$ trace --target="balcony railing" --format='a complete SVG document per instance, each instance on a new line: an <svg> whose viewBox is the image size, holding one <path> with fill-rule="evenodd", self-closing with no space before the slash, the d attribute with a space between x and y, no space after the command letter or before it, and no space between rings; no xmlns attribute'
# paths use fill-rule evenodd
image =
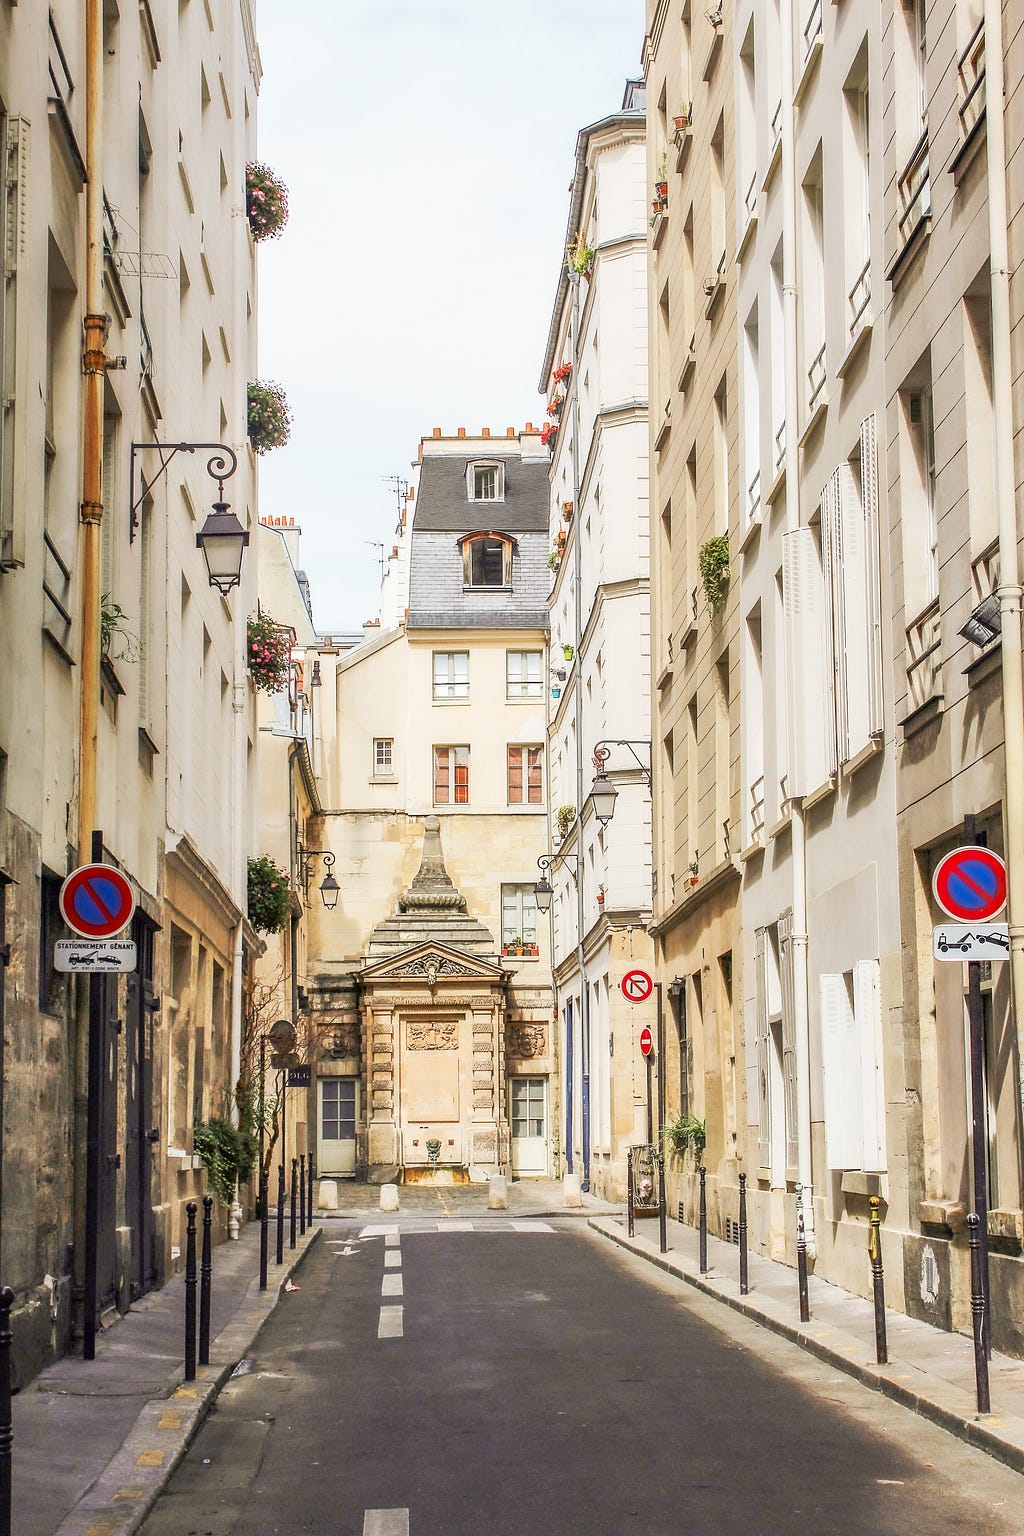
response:
<svg viewBox="0 0 1024 1536"><path fill-rule="evenodd" d="M751 177L744 199L745 223L749 223L756 216L757 208L757 175L756 170Z"/></svg>
<svg viewBox="0 0 1024 1536"><path fill-rule="evenodd" d="M45 600L43 615L43 626L64 649L68 648L72 627L71 605L73 598L71 572L60 551L48 532L43 530L44 552L42 589Z"/></svg>
<svg viewBox="0 0 1024 1536"><path fill-rule="evenodd" d="M963 139L967 140L986 108L985 25L982 17L958 61L957 67L960 83L961 99L958 109Z"/></svg>
<svg viewBox="0 0 1024 1536"><path fill-rule="evenodd" d="M786 447L786 423L784 420L779 427L775 434L775 468L778 472L782 467L785 459Z"/></svg>
<svg viewBox="0 0 1024 1536"><path fill-rule="evenodd" d="M816 39L820 36L822 29L822 13L821 0L812 0L807 22L803 30L804 48L804 59L808 59Z"/></svg>
<svg viewBox="0 0 1024 1536"><path fill-rule="evenodd" d="M933 698L942 696L941 665L941 630L939 601L937 597L922 614L906 629L907 659L907 677L912 709L919 708Z"/></svg>
<svg viewBox="0 0 1024 1536"><path fill-rule="evenodd" d="M813 412L821 399L825 386L826 381L825 342L823 341L808 370L808 400L809 410Z"/></svg>
<svg viewBox="0 0 1024 1536"><path fill-rule="evenodd" d="M781 137L783 116L783 100L780 98L773 113L771 123L772 145L772 154Z"/></svg>
<svg viewBox="0 0 1024 1536"><path fill-rule="evenodd" d="M898 224L901 244L906 244L921 224L931 214L929 151L928 129L926 125L898 182L900 209Z"/></svg>
<svg viewBox="0 0 1024 1536"><path fill-rule="evenodd" d="M851 339L860 333L871 298L871 263L869 255L853 284L848 295L850 313L849 332Z"/></svg>
<svg viewBox="0 0 1024 1536"><path fill-rule="evenodd" d="M760 487L760 468L757 469L748 486L748 506L747 510L748 522L753 522L757 517L760 511L761 502Z"/></svg>
<svg viewBox="0 0 1024 1536"><path fill-rule="evenodd" d="M762 841L764 832L765 810L765 779L763 773L760 778L753 782L750 786L750 795L751 799L750 812L751 842L756 844Z"/></svg>

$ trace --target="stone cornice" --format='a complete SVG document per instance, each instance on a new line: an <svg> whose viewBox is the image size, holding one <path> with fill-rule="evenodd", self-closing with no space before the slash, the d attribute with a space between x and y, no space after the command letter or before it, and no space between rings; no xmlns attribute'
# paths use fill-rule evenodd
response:
<svg viewBox="0 0 1024 1536"><path fill-rule="evenodd" d="M169 850L166 856L167 864L178 867L182 875L200 890L210 905L227 927L233 927L246 920L245 915L232 898L214 869L202 856L186 834L182 834L175 847ZM260 942L251 928L255 945Z"/></svg>

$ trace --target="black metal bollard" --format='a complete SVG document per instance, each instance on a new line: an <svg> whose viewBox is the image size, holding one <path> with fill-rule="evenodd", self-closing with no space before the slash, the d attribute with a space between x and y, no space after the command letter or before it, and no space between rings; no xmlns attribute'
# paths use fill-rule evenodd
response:
<svg viewBox="0 0 1024 1536"><path fill-rule="evenodd" d="M276 1222L276 1263L279 1265L283 1264L284 1226L285 1188L285 1172L283 1164L279 1164Z"/></svg>
<svg viewBox="0 0 1024 1536"><path fill-rule="evenodd" d="M290 1249L294 1250L296 1246L297 1232L297 1214L296 1207L298 1180L298 1159L293 1157L291 1161L290 1206Z"/></svg>
<svg viewBox="0 0 1024 1536"><path fill-rule="evenodd" d="M627 1159L627 1230L630 1237L634 1235L633 1174L633 1166L632 1149L629 1149Z"/></svg>
<svg viewBox="0 0 1024 1536"><path fill-rule="evenodd" d="M971 1303L975 1364L977 1403L978 1413L989 1413L991 1408L989 1378L985 1334L985 1303L980 1228L980 1219L976 1212L968 1215L971 1280Z"/></svg>
<svg viewBox="0 0 1024 1536"><path fill-rule="evenodd" d="M196 1379L196 1288L197 1284L196 1263L196 1222L197 1204L191 1201L186 1204L187 1225L186 1232L185 1297L185 1367L184 1380L189 1381Z"/></svg>
<svg viewBox="0 0 1024 1536"><path fill-rule="evenodd" d="M659 1179L659 1191L660 1211L659 1218L660 1240L660 1252L664 1254L667 1250L667 1221L666 1198L664 1156L660 1151L658 1155Z"/></svg>
<svg viewBox="0 0 1024 1536"><path fill-rule="evenodd" d="M313 1155L311 1151L308 1160L308 1185L307 1224L311 1229L313 1225L314 1197L314 1170Z"/></svg>
<svg viewBox="0 0 1024 1536"><path fill-rule="evenodd" d="M268 1176L265 1169L261 1169L260 1176L260 1260L259 1287L261 1291L267 1290L267 1283L269 1235L268 1188Z"/></svg>
<svg viewBox="0 0 1024 1536"><path fill-rule="evenodd" d="M10 1315L15 1298L14 1290L5 1284L0 1291L0 1536L11 1536L12 1498L12 1463L13 1441L11 1390L11 1359L12 1337Z"/></svg>
<svg viewBox="0 0 1024 1536"><path fill-rule="evenodd" d="M808 1322L810 1318L807 1262L806 1239L803 1205L803 1189L801 1184L796 1187L797 1213L797 1256L799 1311L801 1322Z"/></svg>
<svg viewBox="0 0 1024 1536"><path fill-rule="evenodd" d="M306 1156L303 1152L299 1159L299 1235L304 1237L306 1229Z"/></svg>
<svg viewBox="0 0 1024 1536"><path fill-rule="evenodd" d="M212 1269L212 1219L213 1197L207 1194L203 1199L203 1228L200 1273L199 1308L199 1343L198 1364L209 1365L211 1315Z"/></svg>
<svg viewBox="0 0 1024 1536"><path fill-rule="evenodd" d="M872 1271L876 1349L876 1361L880 1364L888 1363L884 1289L884 1276L880 1237L880 1197L872 1196L869 1202L871 1210L869 1229L869 1253Z"/></svg>
<svg viewBox="0 0 1024 1536"><path fill-rule="evenodd" d="M749 1290L748 1277L748 1240L746 1190L747 1174L740 1172L739 1177L739 1291L741 1295L747 1295Z"/></svg>
<svg viewBox="0 0 1024 1536"><path fill-rule="evenodd" d="M706 1168L702 1165L698 1167L699 1181L699 1274L706 1274L708 1269L707 1248L707 1211L706 1188Z"/></svg>

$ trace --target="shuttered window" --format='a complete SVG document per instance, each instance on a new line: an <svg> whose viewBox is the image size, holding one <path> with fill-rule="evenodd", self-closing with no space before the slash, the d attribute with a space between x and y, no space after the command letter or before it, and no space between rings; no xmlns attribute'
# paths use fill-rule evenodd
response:
<svg viewBox="0 0 1024 1536"><path fill-rule="evenodd" d="M798 1084L796 1040L794 951L792 931L792 912L786 912L780 919L778 927L780 958L780 976L782 1000L782 1057L786 1147L786 1164L788 1169L797 1168L799 1160L798 1131Z"/></svg>
<svg viewBox="0 0 1024 1536"><path fill-rule="evenodd" d="M469 699L469 653L464 651L458 652L434 652L433 657L433 696L434 700Z"/></svg>
<svg viewBox="0 0 1024 1536"><path fill-rule="evenodd" d="M434 751L434 805L467 804L469 800L469 746L435 746Z"/></svg>
<svg viewBox="0 0 1024 1536"><path fill-rule="evenodd" d="M771 1168L770 1078L767 999L768 995L766 930L758 927L755 931L754 961L755 977L755 1057L758 1140L758 1160L760 1168Z"/></svg>
<svg viewBox="0 0 1024 1536"><path fill-rule="evenodd" d="M858 962L850 972L820 975L821 1029L826 1161L831 1170L885 1171L884 1112L879 965L877 959Z"/></svg>

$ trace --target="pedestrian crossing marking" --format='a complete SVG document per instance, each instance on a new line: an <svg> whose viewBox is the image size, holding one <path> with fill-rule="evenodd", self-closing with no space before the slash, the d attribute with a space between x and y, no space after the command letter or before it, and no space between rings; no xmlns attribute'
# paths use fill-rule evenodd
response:
<svg viewBox="0 0 1024 1536"><path fill-rule="evenodd" d="M400 1253L394 1250L385 1251L384 1260L385 1269L390 1269L401 1268L402 1261Z"/></svg>
<svg viewBox="0 0 1024 1536"><path fill-rule="evenodd" d="M391 1274L385 1273L382 1278L382 1285L381 1292L382 1296L403 1296L403 1278L401 1274Z"/></svg>
<svg viewBox="0 0 1024 1536"><path fill-rule="evenodd" d="M363 1536L409 1536L409 1509L391 1509L389 1510L367 1510L364 1517Z"/></svg>
<svg viewBox="0 0 1024 1536"><path fill-rule="evenodd" d="M396 1232L390 1232L385 1237L385 1249L400 1247L400 1235Z"/></svg>
<svg viewBox="0 0 1024 1536"><path fill-rule="evenodd" d="M390 1223L388 1224L375 1224L364 1227L361 1231L360 1237L377 1237L382 1236L397 1235L399 1231L398 1223Z"/></svg>
<svg viewBox="0 0 1024 1536"><path fill-rule="evenodd" d="M554 1234L556 1230L547 1222L529 1219L499 1221L483 1220L477 1222L469 1220L453 1220L408 1227L402 1234L405 1238L438 1233L469 1232L480 1234L517 1232ZM398 1235L393 1230L375 1226L361 1228L359 1235L360 1240L385 1235L386 1246L394 1236L394 1246L398 1245Z"/></svg>
<svg viewBox="0 0 1024 1536"><path fill-rule="evenodd" d="M378 1339L404 1337L404 1308L401 1304L381 1306L378 1330Z"/></svg>

